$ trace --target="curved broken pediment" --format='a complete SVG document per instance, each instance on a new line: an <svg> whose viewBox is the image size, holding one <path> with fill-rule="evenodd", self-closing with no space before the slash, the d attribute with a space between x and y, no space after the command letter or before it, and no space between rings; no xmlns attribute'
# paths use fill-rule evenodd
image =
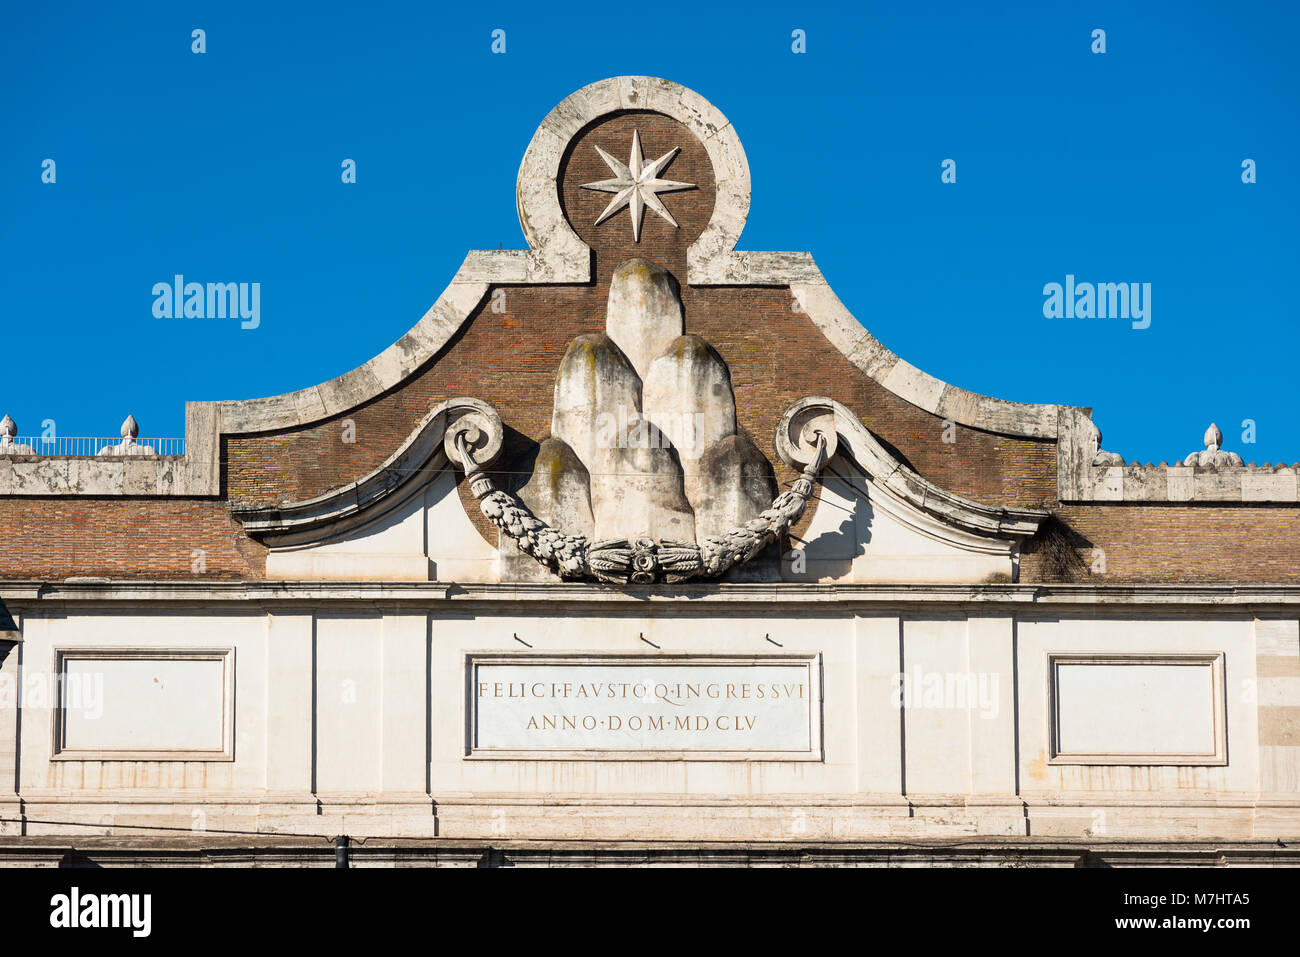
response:
<svg viewBox="0 0 1300 957"><path fill-rule="evenodd" d="M810 396L791 405L776 427L776 445L783 459L802 470L800 478L753 519L697 541L632 534L597 541L539 518L520 497L498 488L483 468L499 454L505 426L490 405L470 398L452 399L433 410L390 461L362 480L313 499L268 509L237 509L237 517L276 552L331 547L349 539L354 543L385 529L384 516L396 516L388 525L400 525L405 519L402 509L452 467L464 471L484 514L520 552L559 578L626 584L672 583L717 577L749 561L788 533L803 513L829 460L851 463L862 483L860 498L897 527L953 550L991 556L1011 563L971 565L982 575L1013 575L1019 541L1035 533L1048 514L1045 510L991 507L954 495L921 478L889 453L848 409L831 399ZM568 479L571 502L584 503L583 466L569 446L556 439L539 459L530 484L548 481L558 473ZM633 497L645 490L635 482L621 493ZM436 501L455 505L448 487ZM832 492L852 508L854 495ZM916 548L907 548L907 561L916 564ZM306 561L288 566L300 570L315 567ZM943 551L925 557L943 563ZM466 556L465 561L483 562L482 555ZM423 574L418 560L411 567Z"/></svg>
<svg viewBox="0 0 1300 957"><path fill-rule="evenodd" d="M1043 509L988 506L951 493L926 480L889 453L852 412L840 403L827 397L808 397L791 404L777 428L776 443L779 454L792 466L801 467L812 457L815 446L811 436L835 434L838 444L828 449L831 455L837 450L859 466L872 484L892 499L936 520L975 535L1016 539L1032 536L1050 513Z"/></svg>
<svg viewBox="0 0 1300 957"><path fill-rule="evenodd" d="M316 544L342 536L385 515L423 487L428 479L446 467L451 453L448 443L453 428L476 449L480 463L490 463L499 455L503 438L498 414L490 405L475 398L457 397L438 404L419 423L398 449L382 464L354 482L333 489L311 499L273 506L242 505L232 502L231 511L249 533L274 549Z"/></svg>
<svg viewBox="0 0 1300 957"><path fill-rule="evenodd" d="M561 577L626 583L671 582L719 576L767 552L767 565L750 567L757 581L776 577L776 550L805 512L826 460L858 470L871 497L871 514L943 547L1007 558L1047 513L982 505L929 483L880 444L845 405L834 399L806 398L785 411L774 447L751 436L772 429L780 406L739 408L725 351L740 350L746 379L754 380L754 352L724 324L687 309L682 296L739 323L768 321L760 312L748 320L742 287L786 287L795 304L783 307L816 330L804 350L839 351L860 371L915 406L965 425L1038 440L1056 436L1058 407L997 403L933 380L883 349L841 306L806 254L735 252L749 206L748 168L735 130L704 100L675 84L649 78L620 78L588 86L557 107L538 130L520 168L518 199L530 251L473 253L454 284L455 302L442 300L407 338L364 368L315 390L217 409L218 428L254 431L288 426L287 414L300 426L377 399L382 390L417 381L415 369L457 338L496 329L500 313L529 329L539 304L522 291L556 283L592 283L585 293L562 289L539 307L577 316L554 372L549 432L538 426L536 393L521 399L488 383L479 398L452 400L429 412L393 455L354 482L287 505L250 502L233 506L245 529L277 553L354 541L415 499L437 473L450 467L468 474L460 493L467 512L475 512L465 490L471 487L486 541L496 529L501 581ZM509 425L526 443L513 442L500 479L486 472ZM604 298L603 326L590 324L591 292ZM449 369L482 369L483 355L459 358ZM801 432L816 418L813 441Z"/></svg>

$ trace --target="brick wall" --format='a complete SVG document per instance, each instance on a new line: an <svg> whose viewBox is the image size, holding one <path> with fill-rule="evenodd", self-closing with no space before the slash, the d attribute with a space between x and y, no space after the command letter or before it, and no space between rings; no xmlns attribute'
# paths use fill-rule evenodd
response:
<svg viewBox="0 0 1300 957"><path fill-rule="evenodd" d="M1289 506L1071 505L1054 509L1054 514L1064 523L1089 572L1096 566L1098 571L1080 580L1111 582L1300 582L1300 508ZM1046 579L1039 556L1029 555L1022 566L1022 580L1034 581Z"/></svg>
<svg viewBox="0 0 1300 957"><path fill-rule="evenodd" d="M0 498L0 525L4 535L0 547L0 579L58 580L79 575L124 579L216 578L238 580L264 577L265 548L247 538L222 502L206 500L160 499ZM196 549L202 549L203 574L195 574Z"/></svg>

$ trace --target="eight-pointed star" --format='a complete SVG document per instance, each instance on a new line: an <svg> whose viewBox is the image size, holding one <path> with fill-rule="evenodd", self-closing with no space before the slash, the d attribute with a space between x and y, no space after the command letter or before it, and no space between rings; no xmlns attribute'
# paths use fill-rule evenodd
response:
<svg viewBox="0 0 1300 957"><path fill-rule="evenodd" d="M614 198L593 224L598 225L625 207L629 207L635 241L639 242L639 237L644 208L648 206L675 227L679 226L656 194L662 192L694 188L695 184L659 179L658 174L679 151L679 146L650 163L645 163L638 131L634 130L629 162L626 166L598 146L594 147L605 162L615 174L615 178L581 185L581 188L615 193Z"/></svg>

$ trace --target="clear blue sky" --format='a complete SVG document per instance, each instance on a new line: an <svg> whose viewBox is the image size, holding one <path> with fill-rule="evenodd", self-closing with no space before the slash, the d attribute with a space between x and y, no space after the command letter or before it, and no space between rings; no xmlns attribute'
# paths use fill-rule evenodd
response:
<svg viewBox="0 0 1300 957"><path fill-rule="evenodd" d="M1300 5L1259 3L752 4L739 16L700 3L674 8L552 4L316 3L8 4L0 37L0 185L3 334L0 404L31 435L52 418L60 435L113 435L128 411L148 437L183 435L183 401L271 395L325 381L369 359L401 336L439 295L469 248L523 247L513 196L518 162L538 122L569 92L611 74L658 74L698 90L732 119L748 152L755 194L741 248L810 250L843 301L881 341L915 365L960 386L1009 399L1093 406L1108 448L1142 461L1178 458L1197 448L1211 418L1248 461L1299 461L1297 263L1300 259ZM151 287L179 272L194 280L261 282L261 326L244 332L235 321L155 319ZM1136 331L1124 320L1044 319L1042 287L1071 273L1081 281L1152 283L1151 328ZM357 160L358 183L340 183L342 159ZM957 160L957 184L939 182L943 159ZM1240 422L1256 420L1257 444L1242 446ZM507 53L490 52L492 29L506 30ZM1240 182L1244 158L1256 160L1258 183ZM191 53L192 29L206 30L207 53ZM806 30L807 53L791 53L793 29ZM41 183L43 159L56 160L56 183ZM1106 54L1090 52L1095 28L1106 30Z"/></svg>

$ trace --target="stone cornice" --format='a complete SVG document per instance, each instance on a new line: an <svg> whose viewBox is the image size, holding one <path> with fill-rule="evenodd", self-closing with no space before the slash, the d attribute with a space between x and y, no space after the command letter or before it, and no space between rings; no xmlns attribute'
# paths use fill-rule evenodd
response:
<svg viewBox="0 0 1300 957"><path fill-rule="evenodd" d="M380 606L421 605L444 602L472 602L495 606L564 604L599 607L622 606L631 611L658 603L673 603L681 614L696 606L828 606L840 613L854 607L887 609L924 605L1067 609L1119 612L1135 608L1234 608L1244 617L1265 608L1285 608L1288 616L1300 608L1300 584L1233 585L1229 584L937 584L710 583L635 587L572 583L347 582L179 581L82 579L57 582L0 581L0 599L13 615L68 604L184 606L188 605L289 605L309 610L322 601Z"/></svg>
<svg viewBox="0 0 1300 957"><path fill-rule="evenodd" d="M965 426L999 434L1029 438L1056 439L1062 406L1011 402L968 391L935 378L903 360L879 342L845 307L808 254L804 261L790 264L782 284L789 283L795 301L834 346L850 360L859 370L891 392L923 410ZM773 260L770 254L736 254L756 260L749 272L777 278L773 265L786 265L786 260Z"/></svg>
<svg viewBox="0 0 1300 957"><path fill-rule="evenodd" d="M1168 867L1283 866L1300 864L1300 849L1274 841L1110 841L1092 838L1003 837L967 834L960 837L896 840L810 840L805 837L766 841L510 840L368 838L351 846L349 853L354 861L392 868L394 863L477 867L493 856L514 866L699 866L703 863L726 866L994 866L1161 866ZM327 866L335 860L334 844L324 835L265 834L250 848L249 838L209 834L82 835L78 827L75 832L0 837L0 861L21 866L58 866L74 852L97 866L264 864L278 866ZM834 805L802 795L780 807L787 816L794 807L811 810ZM437 803L454 805L438 792ZM121 801L115 791L103 800ZM882 800L862 806L890 805ZM187 793L177 802L192 803ZM624 801L623 808L640 806Z"/></svg>

